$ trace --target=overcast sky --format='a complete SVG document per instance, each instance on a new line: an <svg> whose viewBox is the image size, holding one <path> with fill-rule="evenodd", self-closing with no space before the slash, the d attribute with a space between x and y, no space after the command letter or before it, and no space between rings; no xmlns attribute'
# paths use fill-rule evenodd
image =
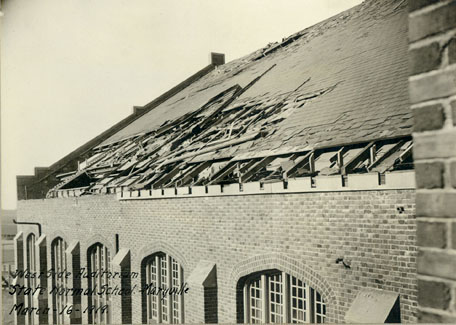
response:
<svg viewBox="0 0 456 325"><path fill-rule="evenodd" d="M131 113L133 105L144 105L208 64L210 51L225 53L227 62L245 55L358 4L362 0L197 0L25 0L4 0L2 5L1 48L1 163L1 201L3 209L16 209L16 191L15 176L33 174L34 166L48 166Z"/></svg>

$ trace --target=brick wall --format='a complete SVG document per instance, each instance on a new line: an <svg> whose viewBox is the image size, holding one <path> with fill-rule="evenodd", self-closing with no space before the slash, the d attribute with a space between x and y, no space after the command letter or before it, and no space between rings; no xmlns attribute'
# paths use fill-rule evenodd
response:
<svg viewBox="0 0 456 325"><path fill-rule="evenodd" d="M422 0L410 0L409 5L410 77L409 81L411 105L414 115L414 154L417 188L416 206L417 212L417 240L419 248L418 260L419 322L456 322L456 1Z"/></svg>
<svg viewBox="0 0 456 325"><path fill-rule="evenodd" d="M385 191L366 191L234 196L118 201L113 195L73 198L20 201L18 205L18 220L41 222L49 244L58 235L70 243L79 241L82 267L86 264L86 249L95 242L100 241L112 250L115 246L115 234L119 234L120 249L127 248L131 253L131 270L139 273L141 259L154 252L163 251L174 257L183 267L186 280L200 260L214 262L217 268L217 283L218 321L223 323L236 322L236 286L239 279L248 274L264 269L277 268L301 279L320 292L328 304L328 322L343 322L345 313L361 287L377 288L400 293L402 322L414 322L417 295L416 267L414 190L389 190ZM190 288L189 296L185 296L185 322L204 322L204 291L201 287L194 291ZM141 294L132 295L133 323L141 322ZM340 257L352 264L350 269L334 262ZM37 228L32 226L20 226L25 236ZM140 279L133 279L131 285L139 284Z"/></svg>

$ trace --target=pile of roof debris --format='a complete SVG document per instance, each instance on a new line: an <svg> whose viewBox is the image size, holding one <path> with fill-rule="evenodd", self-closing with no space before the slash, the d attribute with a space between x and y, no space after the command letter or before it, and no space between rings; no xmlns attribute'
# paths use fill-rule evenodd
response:
<svg viewBox="0 0 456 325"><path fill-rule="evenodd" d="M92 156L80 164L78 170L58 176L62 181L48 192L47 197L57 197L62 193L70 189L78 189L76 196L101 193L113 193L120 190L156 189L160 188L235 183L243 183L252 181L273 182L290 178L310 176L373 172L384 173L388 171L413 168L411 136L342 146L299 149L286 152L255 152L254 143L260 139L264 143L275 131L278 123L282 122L294 111L301 107L308 101L332 91L335 86L304 96L296 91L281 96L238 99L241 95L258 80L260 76L243 88L238 85L231 87L213 98L200 108L172 121L167 121L153 131L94 148ZM300 87L309 81L305 80Z"/></svg>

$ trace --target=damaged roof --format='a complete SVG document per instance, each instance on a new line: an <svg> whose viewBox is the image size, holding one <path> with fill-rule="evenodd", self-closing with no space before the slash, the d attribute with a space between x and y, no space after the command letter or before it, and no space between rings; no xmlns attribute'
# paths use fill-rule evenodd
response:
<svg viewBox="0 0 456 325"><path fill-rule="evenodd" d="M131 124L104 142L108 144L130 136L154 130L166 121L196 110L213 97L230 87L237 85L244 87L270 68L264 76L237 99L239 103L245 102L264 104L284 96L288 96L287 105L299 106L279 125L273 138L267 140L266 148L271 149L271 140L282 147L285 137L289 137L285 144L292 146L308 143L313 146L328 145L411 134L411 113L408 106L408 94L407 83L408 73L407 40L406 1L379 1L371 0L286 38L281 44L272 44L249 55L221 66ZM317 94L329 89L323 96Z"/></svg>
<svg viewBox="0 0 456 325"><path fill-rule="evenodd" d="M220 66L116 133L95 149L92 157L81 164L79 170L62 176L62 182L50 191L50 196L57 190L71 188L75 184L91 193L111 187L142 188L202 184L231 180L242 181L312 175L326 168L332 169L331 173L344 173L376 170L382 172L410 164L412 121L408 104L407 1L380 1L368 0L360 5L244 57Z"/></svg>

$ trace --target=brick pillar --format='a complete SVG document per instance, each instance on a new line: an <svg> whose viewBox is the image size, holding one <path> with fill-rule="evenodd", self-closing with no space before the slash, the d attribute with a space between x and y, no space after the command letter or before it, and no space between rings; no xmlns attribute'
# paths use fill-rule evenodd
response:
<svg viewBox="0 0 456 325"><path fill-rule="evenodd" d="M24 271L25 267L24 266L24 239L23 232L21 231L16 234L14 241L14 249L15 267L15 271ZM14 325L20 325L25 324L25 316L20 313L14 312ZM25 300L24 295L20 295L16 293L13 297L14 305L24 304ZM16 284L20 286L24 285L24 277L16 277L13 281L12 285L16 285Z"/></svg>
<svg viewBox="0 0 456 325"><path fill-rule="evenodd" d="M410 73L409 84L411 107L414 114L414 154L417 190L416 201L417 227L417 241L419 252L417 264L418 278L418 321L428 323L441 322L456 323L456 0L409 0L409 43Z"/></svg>
<svg viewBox="0 0 456 325"><path fill-rule="evenodd" d="M122 295L117 295L119 294L112 295L112 323L119 324L132 324L132 307L131 288L132 290L131 282L131 278L127 277L116 277L112 279L112 287L115 288L122 289ZM124 248L119 250L112 261L111 265L113 274L117 273L122 274L127 276L131 274L131 265L130 250Z"/></svg>
<svg viewBox="0 0 456 325"><path fill-rule="evenodd" d="M72 273L67 280L67 288L82 289L81 280L77 275L80 271L80 246L79 242L72 242L68 247L65 252L67 257L67 271ZM80 324L82 321L82 314L81 295L68 295L68 305L73 305L73 312L70 314L65 314L65 324Z"/></svg>
<svg viewBox="0 0 456 325"><path fill-rule="evenodd" d="M81 297L81 308L82 312L81 323L84 324L89 324L89 312L86 311L87 310L89 302L88 295L84 294ZM85 249L80 248L80 267L81 271L83 268L87 273L88 271L88 262L87 247L85 247ZM89 278L85 277L81 278L81 286L84 290L89 289Z"/></svg>
<svg viewBox="0 0 456 325"><path fill-rule="evenodd" d="M40 307L40 310L46 310L48 307L48 283L47 272L48 268L46 236L42 235L38 239L35 244L36 260L36 270L38 274L45 274L37 279L37 285L43 288L43 293L37 291L34 296L34 306ZM39 313L34 315L34 320L35 324L49 324L49 314Z"/></svg>
<svg viewBox="0 0 456 325"><path fill-rule="evenodd" d="M218 323L217 275L216 266L213 262L200 260L194 269L187 280L189 289L188 293L185 297L186 305L189 309L185 311L185 321L188 323Z"/></svg>

